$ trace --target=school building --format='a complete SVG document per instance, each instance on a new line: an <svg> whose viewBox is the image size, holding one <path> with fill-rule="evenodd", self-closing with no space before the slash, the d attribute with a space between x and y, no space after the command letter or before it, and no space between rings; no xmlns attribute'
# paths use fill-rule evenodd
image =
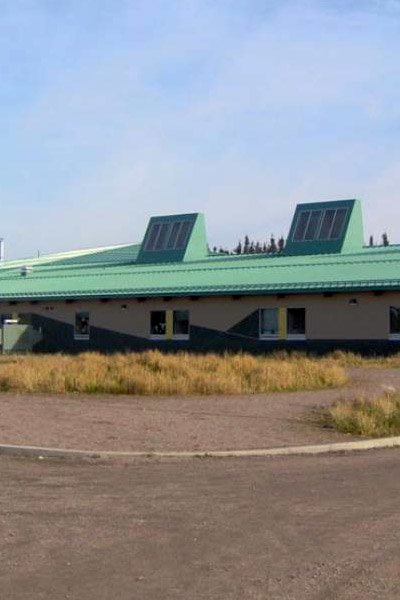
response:
<svg viewBox="0 0 400 600"><path fill-rule="evenodd" d="M69 252L21 261L0 261L0 291L1 337L3 351L76 352L89 350L116 351L149 349L208 351L239 350L262 352L285 348L325 351L341 348L369 352L390 352L400 349L400 245L365 246L360 200L340 200L297 205L284 250L274 254L229 255L212 253L208 249L203 215L199 213L152 217L141 243Z"/></svg>

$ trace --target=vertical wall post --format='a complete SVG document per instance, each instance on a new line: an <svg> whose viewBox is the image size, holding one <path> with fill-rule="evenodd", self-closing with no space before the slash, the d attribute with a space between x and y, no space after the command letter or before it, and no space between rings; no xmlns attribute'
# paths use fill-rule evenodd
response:
<svg viewBox="0 0 400 600"><path fill-rule="evenodd" d="M166 338L168 339L172 339L173 337L173 311L169 309L167 310L166 311Z"/></svg>
<svg viewBox="0 0 400 600"><path fill-rule="evenodd" d="M286 339L287 335L287 311L285 307L279 307L279 339Z"/></svg>

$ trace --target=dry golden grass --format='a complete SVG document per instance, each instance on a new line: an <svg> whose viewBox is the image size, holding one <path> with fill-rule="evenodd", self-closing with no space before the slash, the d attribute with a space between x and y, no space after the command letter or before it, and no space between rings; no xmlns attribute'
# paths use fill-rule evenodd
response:
<svg viewBox="0 0 400 600"><path fill-rule="evenodd" d="M330 354L328 357L336 361L341 365L345 367L369 367L392 368L396 368L400 367L400 352L389 356L380 356L376 355L368 356L363 356L359 354L345 351L337 350Z"/></svg>
<svg viewBox="0 0 400 600"><path fill-rule="evenodd" d="M249 394L278 391L311 390L342 386L347 382L346 370L334 359L312 358L301 355L289 355L284 353L273 356L254 356L246 354L207 355L195 355L187 353L165 354L158 351L147 352L106 355L98 353L84 353L74 356L60 354L54 355L26 355L4 356L0 358L0 391L63 393L71 392L152 395L237 394Z"/></svg>
<svg viewBox="0 0 400 600"><path fill-rule="evenodd" d="M359 435L374 437L380 437L400 434L400 394L392 393L387 393L380 397L369 400L361 398L351 402L347 401L338 402L328 409L327 417L328 423L336 429L343 432Z"/></svg>

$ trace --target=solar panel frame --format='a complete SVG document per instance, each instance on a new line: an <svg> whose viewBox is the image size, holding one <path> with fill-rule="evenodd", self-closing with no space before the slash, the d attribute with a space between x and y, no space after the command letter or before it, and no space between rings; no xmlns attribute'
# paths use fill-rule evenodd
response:
<svg viewBox="0 0 400 600"><path fill-rule="evenodd" d="M161 226L161 223L153 223L149 230L145 246L145 250L148 251L153 251L158 238L159 231Z"/></svg>
<svg viewBox="0 0 400 600"><path fill-rule="evenodd" d="M337 208L330 232L329 239L339 239L342 234L348 211L348 208Z"/></svg>
<svg viewBox="0 0 400 600"><path fill-rule="evenodd" d="M304 210L299 213L297 220L295 229L293 235L293 241L303 241L305 233L307 229L309 221L311 214L312 210Z"/></svg>
<svg viewBox="0 0 400 600"><path fill-rule="evenodd" d="M321 224L317 239L321 241L328 240L330 235L336 212L336 209L327 208L324 212L321 220Z"/></svg>
<svg viewBox="0 0 400 600"><path fill-rule="evenodd" d="M189 221L182 221L181 225L174 249L181 249L185 247L187 242L188 238L191 228L192 223Z"/></svg>
<svg viewBox="0 0 400 600"><path fill-rule="evenodd" d="M170 250L174 250L175 246L179 233L182 224L182 220L177 222L173 223L171 229L169 237L166 245L166 249Z"/></svg>
<svg viewBox="0 0 400 600"><path fill-rule="evenodd" d="M170 224L168 223L161 223L161 224L156 242L154 246L154 251L160 251L164 250L169 237Z"/></svg>
<svg viewBox="0 0 400 600"><path fill-rule="evenodd" d="M303 239L306 241L312 241L316 239L316 236L319 231L320 224L323 213L323 210L313 210L310 215L307 226L306 230L305 230Z"/></svg>

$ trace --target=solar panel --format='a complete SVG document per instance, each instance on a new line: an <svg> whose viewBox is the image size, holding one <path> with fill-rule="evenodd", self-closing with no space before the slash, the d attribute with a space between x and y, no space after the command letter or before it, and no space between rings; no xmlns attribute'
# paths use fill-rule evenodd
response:
<svg viewBox="0 0 400 600"><path fill-rule="evenodd" d="M187 239L191 226L191 222L187 221L185 221L181 223L181 227L177 239L176 243L174 247L176 249L184 247L186 245Z"/></svg>
<svg viewBox="0 0 400 600"><path fill-rule="evenodd" d="M321 227L318 238L319 239L321 240L328 239L331 229L335 214L335 209L328 209L324 211L324 214Z"/></svg>
<svg viewBox="0 0 400 600"><path fill-rule="evenodd" d="M293 237L294 240L297 241L303 240L306 229L310 215L310 211L302 211L299 215L295 231Z"/></svg>
<svg viewBox="0 0 400 600"><path fill-rule="evenodd" d="M184 248L187 242L188 237L192 225L192 221L179 221L174 223L170 223L166 222L162 223L153 223L149 231L145 247L145 251L153 251L174 250Z"/></svg>
<svg viewBox="0 0 400 600"><path fill-rule="evenodd" d="M293 237L293 241L308 241L321 240L336 239L341 236L348 211L347 207L338 209L312 210L304 210L299 213Z"/></svg>
<svg viewBox="0 0 400 600"><path fill-rule="evenodd" d="M285 248L285 255L300 255L347 252L354 248L361 248L364 242L363 237L362 217L359 201L354 199L341 200L306 203L297 205Z"/></svg>
<svg viewBox="0 0 400 600"><path fill-rule="evenodd" d="M172 226L172 227L167 244L167 249L174 249L182 222L175 222Z"/></svg>
<svg viewBox="0 0 400 600"><path fill-rule="evenodd" d="M313 240L315 239L317 230L319 226L322 212L321 210L311 211L311 215L309 219L307 228L304 237L305 240Z"/></svg>
<svg viewBox="0 0 400 600"><path fill-rule="evenodd" d="M169 223L163 223L160 228L156 243L155 244L154 249L157 250L163 250L165 247L167 240L167 236L169 232Z"/></svg>
<svg viewBox="0 0 400 600"><path fill-rule="evenodd" d="M154 250L154 248L158 235L161 225L156 223L157 224L153 224L149 231L148 238L146 245L146 250L149 251Z"/></svg>
<svg viewBox="0 0 400 600"><path fill-rule="evenodd" d="M336 212L332 228L330 235L330 239L337 239L341 235L343 227L347 213L347 209L343 208L339 209L337 209Z"/></svg>

